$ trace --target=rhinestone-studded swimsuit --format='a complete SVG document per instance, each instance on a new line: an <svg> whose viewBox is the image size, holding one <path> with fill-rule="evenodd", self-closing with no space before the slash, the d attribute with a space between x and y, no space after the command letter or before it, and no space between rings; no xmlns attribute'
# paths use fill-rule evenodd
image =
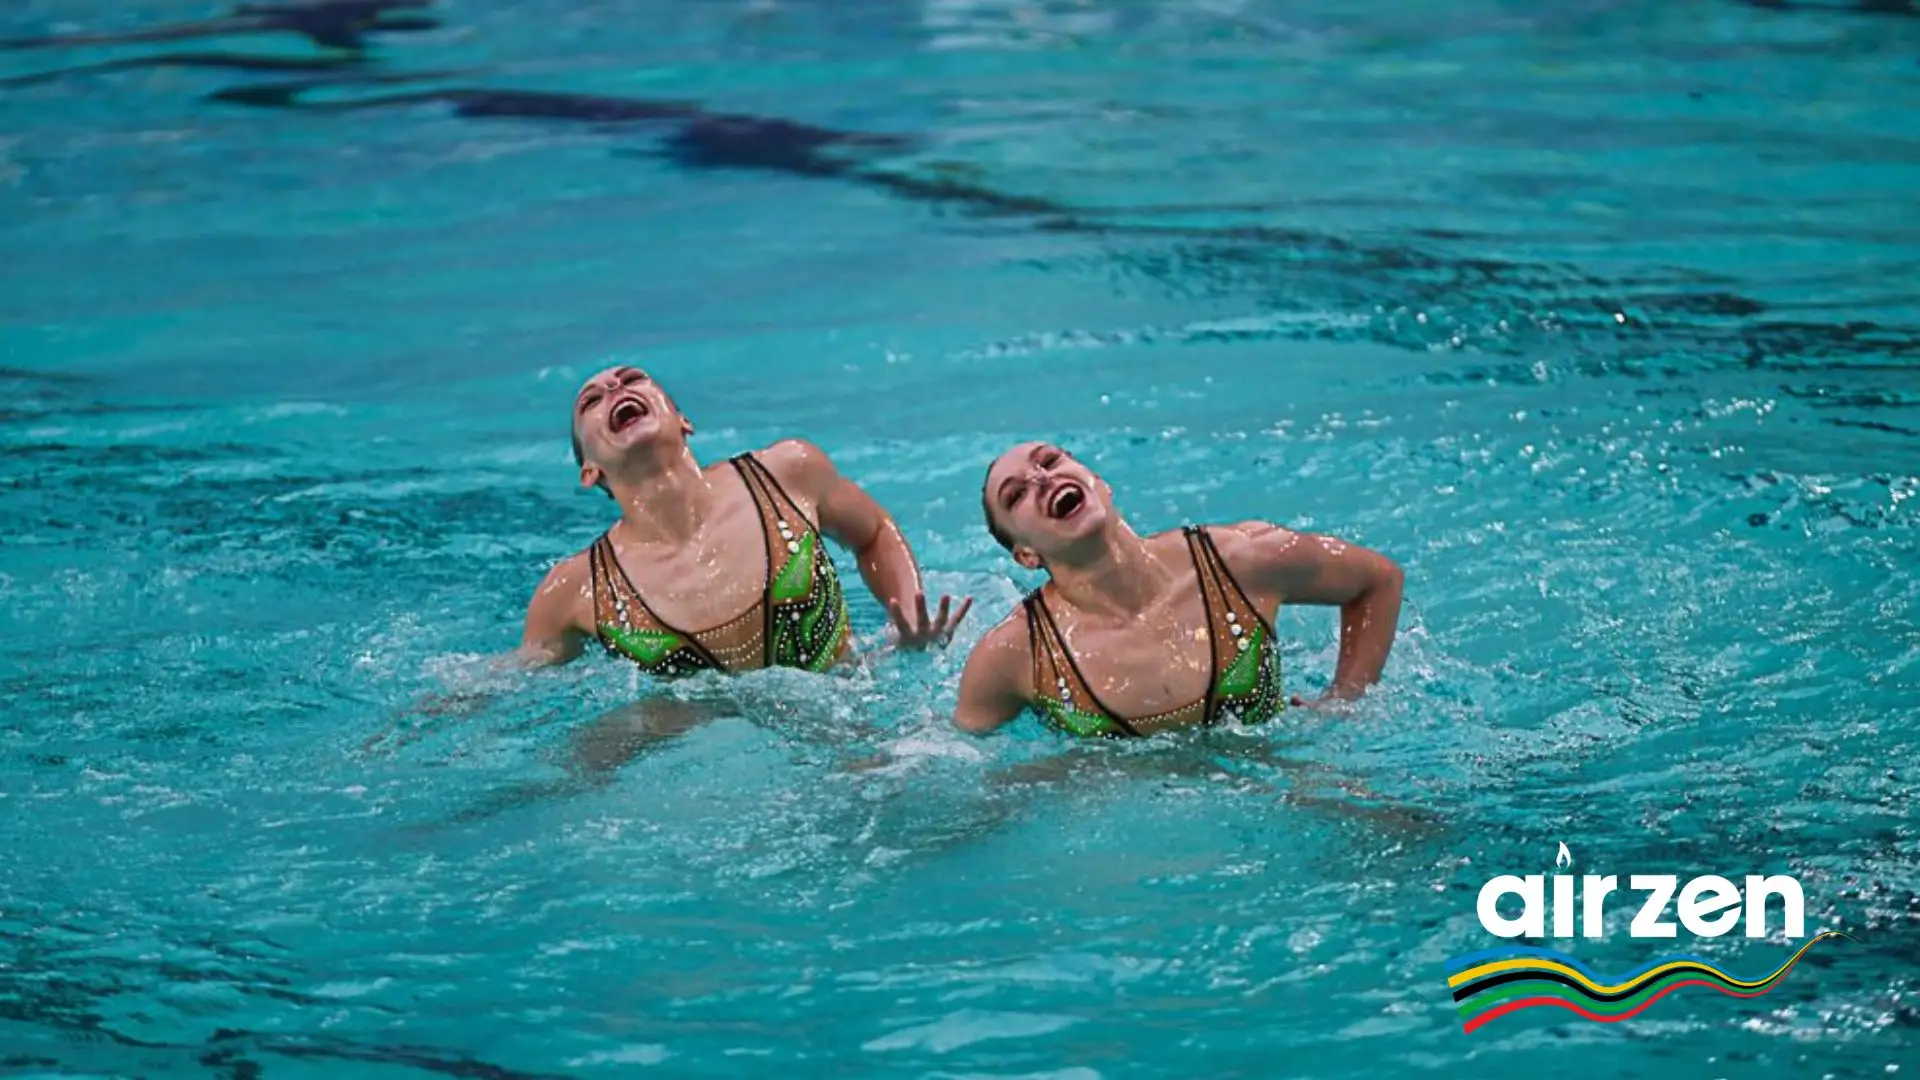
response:
<svg viewBox="0 0 1920 1080"><path fill-rule="evenodd" d="M589 550L597 638L609 652L627 657L654 676L675 677L711 670L734 672L761 667L790 667L822 672L840 658L850 639L850 622L844 594L833 560L820 534L764 466L749 453L730 459L755 502L766 540L768 577L760 600L734 620L699 632L687 632L669 624L650 609L617 560L608 535L604 533Z"/></svg>
<svg viewBox="0 0 1920 1080"><path fill-rule="evenodd" d="M1101 703L1082 676L1038 588L1023 601L1034 650L1035 710L1054 726L1080 736L1130 737L1172 728L1226 722L1260 724L1284 710L1278 649L1272 627L1234 580L1204 526L1187 526L1184 531L1200 584L1212 651L1212 676L1206 696L1180 708L1149 717L1123 718Z"/></svg>

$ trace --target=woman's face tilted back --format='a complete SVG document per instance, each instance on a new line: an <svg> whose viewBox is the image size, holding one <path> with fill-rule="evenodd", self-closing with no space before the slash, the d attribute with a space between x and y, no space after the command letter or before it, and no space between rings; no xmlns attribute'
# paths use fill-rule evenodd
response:
<svg viewBox="0 0 1920 1080"><path fill-rule="evenodd" d="M575 460L582 469L582 483L588 486L600 485L606 471L617 467L628 455L647 452L660 443L683 444L693 429L673 400L645 371L625 365L602 370L584 383L577 393L572 410L572 435Z"/></svg>
<svg viewBox="0 0 1920 1080"><path fill-rule="evenodd" d="M983 492L983 506L988 529L1027 569L1037 569L1088 542L1096 542L1103 527L1115 517L1110 490L1097 474L1054 445L1030 441L1013 447L994 461L988 471Z"/></svg>

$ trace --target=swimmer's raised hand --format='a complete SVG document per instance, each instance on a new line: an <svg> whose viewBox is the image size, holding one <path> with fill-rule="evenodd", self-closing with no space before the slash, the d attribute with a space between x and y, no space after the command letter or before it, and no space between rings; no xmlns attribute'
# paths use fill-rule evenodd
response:
<svg viewBox="0 0 1920 1080"><path fill-rule="evenodd" d="M766 461L784 486L815 501L822 533L855 554L858 569L871 594L888 609L898 648L915 649L946 644L972 604L969 598L950 616L952 597L942 597L938 619L930 617L917 560L893 517L866 491L839 472L825 452L811 442L795 438L776 443L765 452Z"/></svg>
<svg viewBox="0 0 1920 1080"><path fill-rule="evenodd" d="M937 617L930 617L925 594L916 592L914 596L915 608L911 618L898 599L889 600L888 607L896 637L896 646L902 648L922 648L934 645L944 646L950 642L953 635L970 610L973 602L971 597L965 598L956 613L951 611L952 597L943 595Z"/></svg>

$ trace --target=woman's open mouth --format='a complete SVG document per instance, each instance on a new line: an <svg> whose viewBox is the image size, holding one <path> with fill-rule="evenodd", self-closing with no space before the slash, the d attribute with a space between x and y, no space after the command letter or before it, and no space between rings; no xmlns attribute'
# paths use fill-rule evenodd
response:
<svg viewBox="0 0 1920 1080"><path fill-rule="evenodd" d="M650 410L644 401L636 397L626 397L615 403L608 415L608 425L613 434L618 434L648 415Z"/></svg>
<svg viewBox="0 0 1920 1080"><path fill-rule="evenodd" d="M1050 498L1047 505L1048 515L1055 520L1064 520L1071 517L1086 505L1087 499L1085 490L1075 482L1069 481L1062 483L1059 488Z"/></svg>

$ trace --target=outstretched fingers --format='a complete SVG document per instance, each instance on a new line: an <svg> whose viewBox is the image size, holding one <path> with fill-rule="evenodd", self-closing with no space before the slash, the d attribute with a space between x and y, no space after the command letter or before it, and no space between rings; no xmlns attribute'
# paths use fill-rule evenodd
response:
<svg viewBox="0 0 1920 1080"><path fill-rule="evenodd" d="M965 598L956 613L951 595L943 596L936 616L930 612L925 594L918 593L914 596L912 617L908 615L899 599L890 600L888 606L889 614L901 645L911 647L935 642L946 643L972 607L972 598Z"/></svg>

